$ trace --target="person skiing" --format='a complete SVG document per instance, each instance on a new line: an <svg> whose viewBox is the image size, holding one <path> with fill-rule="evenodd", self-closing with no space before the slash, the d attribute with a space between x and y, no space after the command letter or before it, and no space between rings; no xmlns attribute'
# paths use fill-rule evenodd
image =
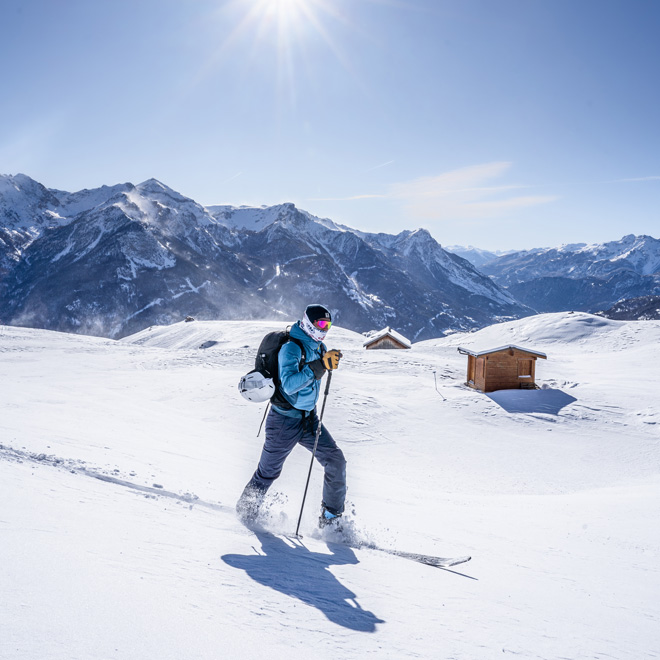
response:
<svg viewBox="0 0 660 660"><path fill-rule="evenodd" d="M256 519L269 487L280 475L285 461L297 443L312 452L319 420L316 411L316 404L321 390L320 381L326 371L336 369L342 354L338 349L327 350L323 341L332 324L331 314L327 308L319 304L312 304L307 307L302 317L290 330L291 341L287 341L281 348L278 355L279 385L277 389L281 395L273 398L266 422L266 436L258 466L239 499L236 506L237 514L247 523ZM336 525L343 512L346 490L346 463L343 453L322 423L315 457L324 468L324 482L319 526ZM298 342L304 346L304 362L303 353Z"/></svg>

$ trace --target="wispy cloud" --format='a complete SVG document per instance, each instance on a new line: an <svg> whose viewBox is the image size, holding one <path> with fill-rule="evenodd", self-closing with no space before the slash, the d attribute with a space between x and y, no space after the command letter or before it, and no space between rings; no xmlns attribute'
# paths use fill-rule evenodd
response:
<svg viewBox="0 0 660 660"><path fill-rule="evenodd" d="M511 167L510 162L495 162L456 169L439 175L423 177L409 181L391 184L386 192L379 194L361 194L348 197L317 199L311 201L351 201L369 199L382 199L397 200L403 205L405 212L419 219L444 220L471 219L481 219L498 217L516 209L549 203L556 200L557 196L547 195L518 195L513 192L529 188L529 186L514 184L492 185L492 180L501 177L507 173Z"/></svg>
<svg viewBox="0 0 660 660"><path fill-rule="evenodd" d="M392 160L388 161L380 164L373 167L367 169L362 172L362 174L364 174L390 165L394 163L396 161Z"/></svg>
<svg viewBox="0 0 660 660"><path fill-rule="evenodd" d="M220 185L223 185L230 182L231 181L235 180L237 178L242 175L242 172L239 172L221 182Z"/></svg>
<svg viewBox="0 0 660 660"><path fill-rule="evenodd" d="M498 217L516 209L549 203L555 200L556 196L544 195L517 195L513 191L528 188L528 186L513 184L492 185L492 180L501 177L510 170L511 162L495 162L467 167L447 172L436 176L424 177L408 182L393 184L390 193L391 197L402 201L407 212L416 217L435 220L480 219Z"/></svg>
<svg viewBox="0 0 660 660"><path fill-rule="evenodd" d="M637 182L656 181L660 181L660 176L645 176L647 177L631 178L627 178L618 180L617 182L627 183L628 182Z"/></svg>
<svg viewBox="0 0 660 660"><path fill-rule="evenodd" d="M343 197L313 198L311 198L307 201L351 201L367 199L384 199L389 197L389 195L383 194L362 194L358 195Z"/></svg>

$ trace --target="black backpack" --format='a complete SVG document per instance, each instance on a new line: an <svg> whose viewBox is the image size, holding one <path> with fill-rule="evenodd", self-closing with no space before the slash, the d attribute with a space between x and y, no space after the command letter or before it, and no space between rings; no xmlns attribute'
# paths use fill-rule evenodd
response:
<svg viewBox="0 0 660 660"><path fill-rule="evenodd" d="M304 366L306 358L305 350L301 341L291 336L288 328L283 331L277 331L271 332L264 336L259 346L255 360L255 370L267 377L272 379L275 387L275 392L271 398L271 403L283 409L288 410L294 408L285 398L280 389L280 385L278 359L279 352L283 345L289 341L293 342L301 349L301 354L300 369Z"/></svg>

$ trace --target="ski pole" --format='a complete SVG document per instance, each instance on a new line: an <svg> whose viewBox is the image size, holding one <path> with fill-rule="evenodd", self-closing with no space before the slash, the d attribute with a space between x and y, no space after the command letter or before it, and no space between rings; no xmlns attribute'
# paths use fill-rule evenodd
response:
<svg viewBox="0 0 660 660"><path fill-rule="evenodd" d="M312 471L315 456L321 431L323 417L332 375L331 369L328 374L321 411L315 436L315 442L313 447L312 456L306 482L299 516L295 534L296 538L301 538L299 534L299 530L301 522Z"/></svg>
<svg viewBox="0 0 660 660"><path fill-rule="evenodd" d="M435 388L438 394L442 397L443 401L446 401L446 399L439 390L438 387L437 382L436 371L434 370L433 372L434 374Z"/></svg>

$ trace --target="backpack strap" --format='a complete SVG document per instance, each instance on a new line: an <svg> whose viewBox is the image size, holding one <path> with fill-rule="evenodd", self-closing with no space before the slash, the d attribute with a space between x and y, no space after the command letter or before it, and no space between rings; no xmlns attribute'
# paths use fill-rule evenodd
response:
<svg viewBox="0 0 660 660"><path fill-rule="evenodd" d="M306 358L306 354L304 346L302 342L298 339L289 335L288 340L296 344L300 348L301 352L301 360L299 364L299 370L302 370L302 368L305 364Z"/></svg>
<svg viewBox="0 0 660 660"><path fill-rule="evenodd" d="M273 379L276 389L274 394L270 401L277 406L286 410L294 409L285 397L281 390L280 385L279 372L276 378ZM301 354L301 358L299 364L299 371L305 366L306 358L306 353L303 343L298 339L290 335L290 328L287 328L287 339L281 346L280 350L290 341L296 344L300 348Z"/></svg>

